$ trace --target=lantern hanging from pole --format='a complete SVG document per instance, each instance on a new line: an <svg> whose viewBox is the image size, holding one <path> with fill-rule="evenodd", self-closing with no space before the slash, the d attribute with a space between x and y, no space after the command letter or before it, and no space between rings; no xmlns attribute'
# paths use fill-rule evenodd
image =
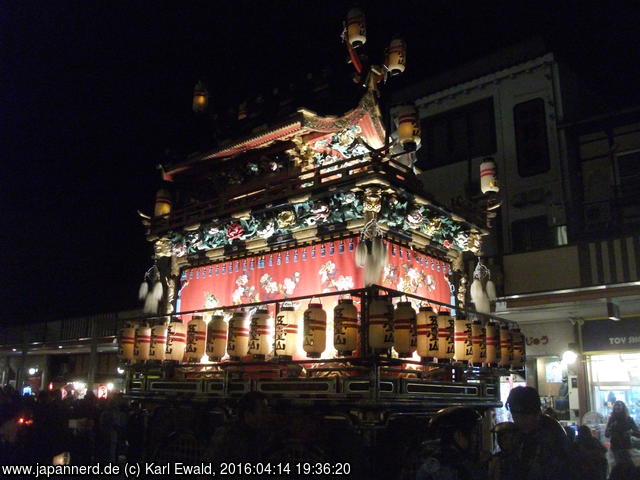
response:
<svg viewBox="0 0 640 480"><path fill-rule="evenodd" d="M249 346L250 328L250 320L247 312L243 310L238 310L233 313L231 320L229 322L228 334L227 351L232 361L238 361L247 354Z"/></svg>
<svg viewBox="0 0 640 480"><path fill-rule="evenodd" d="M346 28L346 32L347 40L352 47L356 48L366 44L366 26L364 12L358 8L353 8L347 13Z"/></svg>
<svg viewBox="0 0 640 480"><path fill-rule="evenodd" d="M192 109L194 113L200 113L204 112L207 108L208 104L209 94L207 89L205 85L202 81L198 81L194 88L193 96Z"/></svg>
<svg viewBox="0 0 640 480"><path fill-rule="evenodd" d="M406 43L401 38L396 38L391 41L387 53L388 63L386 66L392 76L395 76L403 72L404 72L406 63Z"/></svg>
<svg viewBox="0 0 640 480"><path fill-rule="evenodd" d="M492 367L497 366L500 356L499 341L499 328L497 324L493 321L489 321L485 327L486 331L486 355L485 362L487 366Z"/></svg>
<svg viewBox="0 0 640 480"><path fill-rule="evenodd" d="M145 324L141 324L136 328L135 333L134 356L135 362L143 362L149 359L149 353L151 338L151 329Z"/></svg>
<svg viewBox="0 0 640 480"><path fill-rule="evenodd" d="M430 307L421 306L417 315L416 320L417 348L417 352L423 362L432 362L438 353L438 326L437 315L434 310Z"/></svg>
<svg viewBox="0 0 640 480"><path fill-rule="evenodd" d="M513 342L511 333L507 324L500 326L500 360L499 365L504 368L510 368L512 363L513 357Z"/></svg>
<svg viewBox="0 0 640 480"><path fill-rule="evenodd" d="M454 356L455 351L454 348L454 320L451 316L449 311L445 310L441 310L437 315L438 327L438 363L450 363Z"/></svg>
<svg viewBox="0 0 640 480"><path fill-rule="evenodd" d="M520 369L523 367L524 357L524 342L522 333L520 329L515 327L510 330L513 346L513 352L512 369Z"/></svg>
<svg viewBox="0 0 640 480"><path fill-rule="evenodd" d="M394 345L394 317L393 306L390 301L389 297L374 297L369 305L369 325L368 329L369 339L369 346L373 349L374 353L384 353Z"/></svg>
<svg viewBox="0 0 640 480"><path fill-rule="evenodd" d="M292 305L287 305L282 307L276 316L275 321L275 336L274 353L280 358L287 360L291 360L296 353L298 340L298 315Z"/></svg>
<svg viewBox="0 0 640 480"><path fill-rule="evenodd" d="M167 331L167 340L165 354L165 360L168 360L176 362L182 362L183 360L186 347L187 335L187 328L179 318L175 318L168 324Z"/></svg>
<svg viewBox="0 0 640 480"><path fill-rule="evenodd" d="M187 325L187 342L185 356L185 362L190 363L200 363L200 362L206 351L206 338L207 328L206 323L201 315L193 315L191 320Z"/></svg>
<svg viewBox="0 0 640 480"><path fill-rule="evenodd" d="M124 360L128 362L132 362L134 358L135 332L135 328L129 325L119 330L119 348L118 354L120 359Z"/></svg>
<svg viewBox="0 0 640 480"><path fill-rule="evenodd" d="M163 361L165 358L165 352L167 340L167 325L163 321L163 323L156 325L151 328L151 340L149 354L149 360L158 361Z"/></svg>
<svg viewBox="0 0 640 480"><path fill-rule="evenodd" d="M303 348L309 358L319 358L326 348L326 313L322 307L321 303L309 303L307 310L304 313L304 331Z"/></svg>
<svg viewBox="0 0 640 480"><path fill-rule="evenodd" d="M172 202L171 195L167 189L161 189L156 193L156 197L154 209L154 216L157 217L167 215L171 213L172 206Z"/></svg>
<svg viewBox="0 0 640 480"><path fill-rule="evenodd" d="M471 361L474 365L479 366L483 363L485 359L483 345L485 341L483 334L484 329L480 320L474 320L471 325L471 334L472 346Z"/></svg>
<svg viewBox="0 0 640 480"><path fill-rule="evenodd" d="M416 313L410 302L398 302L394 314L394 347L399 357L404 358L412 356L416 349Z"/></svg>
<svg viewBox="0 0 640 480"><path fill-rule="evenodd" d="M252 355L254 360L265 360L267 355L271 352L273 343L272 326L273 321L267 308L259 308L253 315L251 319L248 354Z"/></svg>
<svg viewBox="0 0 640 480"><path fill-rule="evenodd" d="M421 141L421 130L418 112L414 104L410 104L401 106L398 113L398 137L405 151L410 152L416 151Z"/></svg>
<svg viewBox="0 0 640 480"><path fill-rule="evenodd" d="M472 334L471 329L471 320L464 318L458 318L455 319L454 328L454 360L459 363L467 364L471 356L470 348L472 344L471 338Z"/></svg>
<svg viewBox="0 0 640 480"><path fill-rule="evenodd" d="M225 354L227 345L228 327L222 315L214 315L207 325L206 347L206 351L210 361L220 361Z"/></svg>
<svg viewBox="0 0 640 480"><path fill-rule="evenodd" d="M339 299L338 303L334 309L334 344L339 356L350 356L357 347L358 333L358 313L352 299Z"/></svg>
<svg viewBox="0 0 640 480"><path fill-rule="evenodd" d="M490 157L484 159L480 166L480 177L481 191L484 195L489 192L499 192L500 190L497 178L496 171L496 165L492 158Z"/></svg>

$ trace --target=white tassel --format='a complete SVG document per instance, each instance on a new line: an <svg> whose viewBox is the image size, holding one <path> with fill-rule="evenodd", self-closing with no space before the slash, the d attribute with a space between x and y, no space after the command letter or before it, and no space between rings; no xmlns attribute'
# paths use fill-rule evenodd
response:
<svg viewBox="0 0 640 480"><path fill-rule="evenodd" d="M379 255L377 259L375 254L369 254L367 258L365 266L365 274L364 276L365 286L369 286L373 284L379 284L381 275L384 269L386 258L381 259Z"/></svg>
<svg viewBox="0 0 640 480"><path fill-rule="evenodd" d="M158 305L159 301L157 300L153 294L153 292L152 292L146 295L143 311L144 313L153 314L157 314L158 312Z"/></svg>
<svg viewBox="0 0 640 480"><path fill-rule="evenodd" d="M381 237L375 237L372 242L372 253L377 263L381 263L383 269L386 264L387 257L386 253L386 245Z"/></svg>
<svg viewBox="0 0 640 480"><path fill-rule="evenodd" d="M489 298L483 291L480 296L474 303L476 311L480 313L491 314L491 306Z"/></svg>
<svg viewBox="0 0 640 480"><path fill-rule="evenodd" d="M149 287L147 281L143 281L140 285L138 295L138 297L140 301L144 301L148 293Z"/></svg>
<svg viewBox="0 0 640 480"><path fill-rule="evenodd" d="M484 294L481 281L477 278L475 278L472 283L469 290L470 292L471 301L477 306L478 302L481 302Z"/></svg>
<svg viewBox="0 0 640 480"><path fill-rule="evenodd" d="M154 284L153 289L151 293L154 298L157 302L161 302L163 295L163 286L161 281L156 281Z"/></svg>
<svg viewBox="0 0 640 480"><path fill-rule="evenodd" d="M355 262L357 267L361 268L365 267L367 256L367 249L365 241L361 240L358 244L356 248L355 257Z"/></svg>
<svg viewBox="0 0 640 480"><path fill-rule="evenodd" d="M496 301L497 297L495 284L492 280L488 280L485 287L486 293L490 301Z"/></svg>

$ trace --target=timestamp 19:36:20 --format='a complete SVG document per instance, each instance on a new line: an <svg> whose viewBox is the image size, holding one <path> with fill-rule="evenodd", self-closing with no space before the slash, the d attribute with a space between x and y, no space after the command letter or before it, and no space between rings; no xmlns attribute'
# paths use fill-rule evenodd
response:
<svg viewBox="0 0 640 480"><path fill-rule="evenodd" d="M326 475L343 476L349 476L351 472L351 467L350 463L332 462L289 462L279 463L261 462L255 463L245 462L231 463L221 462L219 472L220 475L241 476L262 475L285 476L322 476Z"/></svg>

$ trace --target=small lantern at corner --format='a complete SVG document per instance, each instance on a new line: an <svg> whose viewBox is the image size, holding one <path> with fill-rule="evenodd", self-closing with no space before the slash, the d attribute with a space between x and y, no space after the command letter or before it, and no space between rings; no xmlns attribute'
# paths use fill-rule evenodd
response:
<svg viewBox="0 0 640 480"><path fill-rule="evenodd" d="M394 38L389 45L387 53L387 62L386 67L392 76L395 76L404 72L406 63L406 43L401 38Z"/></svg>
<svg viewBox="0 0 640 480"><path fill-rule="evenodd" d="M356 48L366 43L366 30L365 17L363 11L357 8L353 8L347 13L346 30L347 40L352 47Z"/></svg>
<svg viewBox="0 0 640 480"><path fill-rule="evenodd" d="M204 112L207 108L208 104L209 94L207 89L205 85L202 81L198 81L194 88L193 97L192 110L196 113L200 113Z"/></svg>
<svg viewBox="0 0 640 480"><path fill-rule="evenodd" d="M416 151L421 141L421 132L419 119L417 110L415 106L411 104L407 105L403 105L398 112L398 137L405 151L408 152Z"/></svg>
<svg viewBox="0 0 640 480"><path fill-rule="evenodd" d="M480 175L481 191L484 195L489 192L499 192L500 189L496 174L496 165L492 157L486 157L480 165Z"/></svg>

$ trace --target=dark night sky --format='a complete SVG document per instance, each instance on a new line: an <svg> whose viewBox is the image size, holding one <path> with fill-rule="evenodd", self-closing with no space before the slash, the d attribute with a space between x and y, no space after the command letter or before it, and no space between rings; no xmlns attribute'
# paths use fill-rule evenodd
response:
<svg viewBox="0 0 640 480"><path fill-rule="evenodd" d="M164 149L188 150L192 142L190 100L196 78L207 78L214 105L242 99L245 93L288 83L290 77L329 66L342 76L345 53L339 39L342 19L353 2L319 1L215 1L211 2L93 1L6 1L0 1L2 138L0 266L2 273L0 323L118 310L135 307L137 287L151 261L151 252L135 210L151 211L159 176L154 166L162 160ZM590 77L594 85L607 85L609 100L627 99L628 88L636 90L639 60L636 26L639 12L628 6L612 9L611 3L559 2L459 2L436 0L417 2L360 2L366 11L371 55L377 55L395 32L400 32L409 44L406 83L539 33L559 48L580 74ZM345 89L351 85L345 72Z"/></svg>

